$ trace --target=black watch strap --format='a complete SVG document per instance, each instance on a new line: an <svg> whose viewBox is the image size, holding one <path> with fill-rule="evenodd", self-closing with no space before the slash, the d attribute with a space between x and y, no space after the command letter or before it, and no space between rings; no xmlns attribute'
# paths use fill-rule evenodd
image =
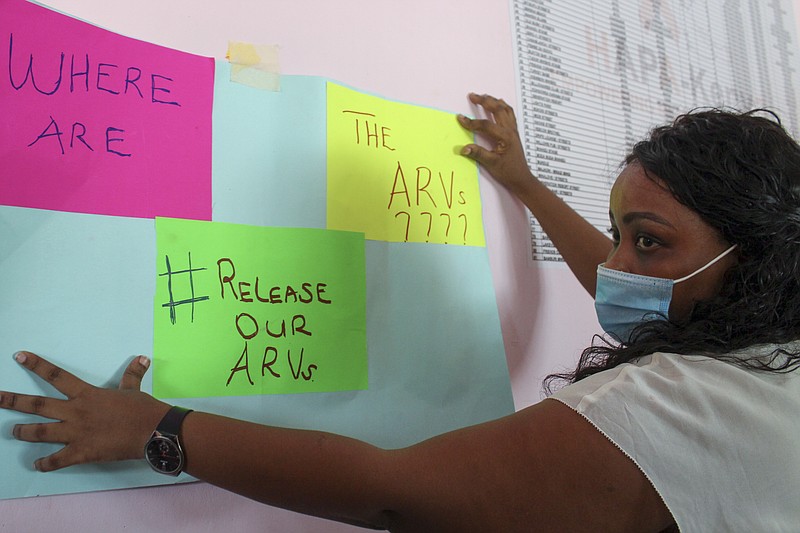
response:
<svg viewBox="0 0 800 533"><path fill-rule="evenodd" d="M184 419L192 410L177 406L173 406L165 415L160 422L156 430L159 434L175 436L179 435L181 426Z"/></svg>

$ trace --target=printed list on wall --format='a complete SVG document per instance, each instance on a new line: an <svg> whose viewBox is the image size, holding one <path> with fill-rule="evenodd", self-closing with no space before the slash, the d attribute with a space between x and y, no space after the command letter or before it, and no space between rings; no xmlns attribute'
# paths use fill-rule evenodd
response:
<svg viewBox="0 0 800 533"><path fill-rule="evenodd" d="M795 138L800 132L798 120L798 48L791 0L577 0L567 3L550 0L511 0L518 82L518 118L529 165L539 178L598 229L608 228L608 193L626 152L652 128L696 107L731 107L742 110L763 106L775 111ZM561 261L560 255L535 219L531 218L531 256L534 261Z"/></svg>

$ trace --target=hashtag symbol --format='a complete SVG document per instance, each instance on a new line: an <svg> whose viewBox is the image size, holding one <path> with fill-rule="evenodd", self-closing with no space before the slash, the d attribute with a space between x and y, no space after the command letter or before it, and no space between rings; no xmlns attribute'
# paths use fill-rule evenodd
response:
<svg viewBox="0 0 800 533"><path fill-rule="evenodd" d="M169 256L165 254L166 268L166 272L160 273L159 276L166 276L167 280L169 299L168 303L163 303L162 307L169 308L170 316L170 320L172 324L176 324L176 307L180 305L191 304L191 320L193 323L195 304L197 302L208 300L209 296L196 296L194 290L193 273L196 272L206 270L206 268L192 268L191 255L189 251L188 256L188 269L172 271ZM185 277L188 273L188 283L190 291L190 298L175 300L173 290L173 278L180 275L181 279L185 281Z"/></svg>

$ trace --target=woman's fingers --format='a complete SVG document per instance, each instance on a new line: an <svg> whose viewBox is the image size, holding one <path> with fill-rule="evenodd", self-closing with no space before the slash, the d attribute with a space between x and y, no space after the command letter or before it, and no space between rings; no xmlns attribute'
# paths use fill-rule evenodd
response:
<svg viewBox="0 0 800 533"><path fill-rule="evenodd" d="M60 422L51 422L49 423L17 424L13 429L13 435L16 440L28 442L60 443L63 444L68 442L69 438L65 431L64 423Z"/></svg>
<svg viewBox="0 0 800 533"><path fill-rule="evenodd" d="M34 468L40 472L49 472L76 465L130 459L132 458L113 453L99 449L91 443L82 442L78 444L70 443L51 455L37 459L34 463ZM140 449L137 457L143 456Z"/></svg>
<svg viewBox="0 0 800 533"><path fill-rule="evenodd" d="M21 394L9 392L0 392L0 408L28 414L32 414L51 419L63 419L67 406L65 400L39 396Z"/></svg>
<svg viewBox="0 0 800 533"><path fill-rule="evenodd" d="M505 136L508 130L492 121L485 119L471 119L463 115L457 115L457 119L464 128L482 135L495 142L501 141Z"/></svg>
<svg viewBox="0 0 800 533"><path fill-rule="evenodd" d="M471 144L463 147L460 154L468 157L476 161L485 167L491 168L493 164L498 158L498 154L493 151L484 148L475 144Z"/></svg>
<svg viewBox="0 0 800 533"><path fill-rule="evenodd" d="M67 445L48 457L37 459L34 463L34 467L37 471L46 472L55 470L81 462L74 452L74 446L69 446L73 438L72 431L69 425L61 421L56 422L24 424L15 425L12 432L15 439L20 441L38 443L54 443ZM7 393L3 392L0 401L0 407L51 418L62 418L57 412L67 405L68 400L59 400L48 398Z"/></svg>
<svg viewBox="0 0 800 533"><path fill-rule="evenodd" d="M119 387L120 390L140 390L142 380L150 365L150 359L144 356L138 356L129 363L121 379Z"/></svg>
<svg viewBox="0 0 800 533"><path fill-rule="evenodd" d="M25 423L16 425L13 430L14 437L20 441L64 444L62 449L36 461L35 468L44 472L84 463L105 462L140 458L145 441L170 406L140 391L141 381L149 366L149 359L142 356L134 358L127 366L118 390L94 387L42 358L29 352L20 352L14 356L20 364L66 395L68 399L59 399L0 391L0 408L52 419L54 422Z"/></svg>
<svg viewBox="0 0 800 533"><path fill-rule="evenodd" d="M503 99L499 99L489 95L478 95L470 92L469 98L472 103L479 105L492 115L495 121L502 126L510 127L516 130L516 118L512 107L506 103Z"/></svg>
<svg viewBox="0 0 800 533"><path fill-rule="evenodd" d="M38 459L34 463L34 468L40 472L49 472L61 469L70 466L87 462L79 457L69 447L65 447L60 450L48 456Z"/></svg>
<svg viewBox="0 0 800 533"><path fill-rule="evenodd" d="M57 390L69 398L74 397L86 388L91 386L70 373L44 359L30 352L21 351L16 353L14 357L17 362L47 382Z"/></svg>
<svg viewBox="0 0 800 533"><path fill-rule="evenodd" d="M521 147L513 110L509 105L502 100L488 95L480 95L470 94L469 97L472 102L482 106L491 114L492 119L471 119L462 115L457 116L458 121L463 127L488 139L493 145L492 150L485 150L475 145L468 145L462 150L462 154L470 157L485 165L490 165L496 161L496 155L503 155L518 147L521 152Z"/></svg>
<svg viewBox="0 0 800 533"><path fill-rule="evenodd" d="M524 150L519 134L513 109L504 101L488 95L479 95L473 93L468 96L472 103L483 107L487 115L486 119L472 119L459 115L458 120L463 127L487 140L490 146L485 148L475 144L468 144L462 148L461 154L478 162L497 182L506 187L513 193L519 195L525 191L535 179L529 169Z"/></svg>

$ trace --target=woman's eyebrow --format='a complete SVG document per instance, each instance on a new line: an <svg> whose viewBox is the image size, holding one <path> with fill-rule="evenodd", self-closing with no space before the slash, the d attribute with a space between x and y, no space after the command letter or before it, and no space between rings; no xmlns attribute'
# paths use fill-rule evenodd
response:
<svg viewBox="0 0 800 533"><path fill-rule="evenodd" d="M627 225L637 220L645 219L668 227L674 229L676 229L674 225L664 218L652 212L630 212L623 215L622 222Z"/></svg>

